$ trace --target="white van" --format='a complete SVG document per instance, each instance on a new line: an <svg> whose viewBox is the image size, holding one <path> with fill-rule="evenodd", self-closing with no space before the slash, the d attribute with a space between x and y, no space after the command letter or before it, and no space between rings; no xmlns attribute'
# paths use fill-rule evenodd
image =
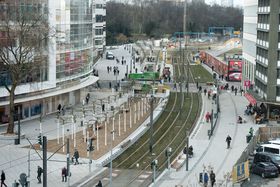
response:
<svg viewBox="0 0 280 187"><path fill-rule="evenodd" d="M256 150L256 152L264 152L271 153L275 154L280 155L280 145L272 144L263 144L259 146Z"/></svg>
<svg viewBox="0 0 280 187"><path fill-rule="evenodd" d="M107 52L106 55L106 59L114 60L114 58L115 58L113 53L111 52Z"/></svg>
<svg viewBox="0 0 280 187"><path fill-rule="evenodd" d="M270 144L280 145L280 139L275 139L277 140L271 140L267 142Z"/></svg>

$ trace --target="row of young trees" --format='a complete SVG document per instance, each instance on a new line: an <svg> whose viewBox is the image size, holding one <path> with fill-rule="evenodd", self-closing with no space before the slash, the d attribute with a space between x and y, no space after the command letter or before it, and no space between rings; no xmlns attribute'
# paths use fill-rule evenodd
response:
<svg viewBox="0 0 280 187"><path fill-rule="evenodd" d="M107 3L107 16L106 20L107 30L107 44L112 44L122 42L133 35L145 35L148 37L161 37L166 34L173 34L174 32L183 31L183 15L184 3L179 4L169 1L132 0L134 1L130 3L111 1ZM242 28L243 22L243 12L241 8L229 7L224 7L217 5L210 6L206 4L193 1L193 3L188 3L187 8L187 31L194 32L208 32L208 27L215 26L228 26L233 27L238 30Z"/></svg>

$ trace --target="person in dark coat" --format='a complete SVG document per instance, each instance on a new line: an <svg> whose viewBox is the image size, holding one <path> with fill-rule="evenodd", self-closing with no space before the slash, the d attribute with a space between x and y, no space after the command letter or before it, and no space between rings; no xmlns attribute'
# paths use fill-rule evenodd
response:
<svg viewBox="0 0 280 187"><path fill-rule="evenodd" d="M98 185L97 183L96 187L102 187L102 182L99 180Z"/></svg>
<svg viewBox="0 0 280 187"><path fill-rule="evenodd" d="M230 147L230 145L232 138L228 135L226 139L227 145L227 149L231 148Z"/></svg>
<svg viewBox="0 0 280 187"><path fill-rule="evenodd" d="M234 91L235 91L235 95L237 95L237 88L235 88Z"/></svg>
<svg viewBox="0 0 280 187"><path fill-rule="evenodd" d="M5 178L5 173L2 169L1 178L1 187L2 187L3 184L5 187L7 187L6 183L5 185L6 176Z"/></svg>
<svg viewBox="0 0 280 187"><path fill-rule="evenodd" d="M62 169L62 182L67 182L67 170L64 166Z"/></svg>
<svg viewBox="0 0 280 187"><path fill-rule="evenodd" d="M58 105L57 109L59 113L61 112L61 108L62 108L61 104L58 104Z"/></svg>
<svg viewBox="0 0 280 187"><path fill-rule="evenodd" d="M43 169L39 166L38 165L37 174L38 183L41 183L41 176L43 172Z"/></svg>
<svg viewBox="0 0 280 187"><path fill-rule="evenodd" d="M77 149L75 149L74 155L75 161L75 165L80 163L78 161L79 157L79 153Z"/></svg>
<svg viewBox="0 0 280 187"><path fill-rule="evenodd" d="M215 172L214 174L213 170L211 170L210 175L211 187L214 187L214 185L216 181L215 176Z"/></svg>

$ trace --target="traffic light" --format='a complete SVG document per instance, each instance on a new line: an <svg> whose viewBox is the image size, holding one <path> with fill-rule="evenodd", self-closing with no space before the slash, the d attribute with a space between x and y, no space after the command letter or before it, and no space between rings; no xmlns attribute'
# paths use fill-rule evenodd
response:
<svg viewBox="0 0 280 187"><path fill-rule="evenodd" d="M42 136L40 134L38 137L38 144L41 145L42 145Z"/></svg>

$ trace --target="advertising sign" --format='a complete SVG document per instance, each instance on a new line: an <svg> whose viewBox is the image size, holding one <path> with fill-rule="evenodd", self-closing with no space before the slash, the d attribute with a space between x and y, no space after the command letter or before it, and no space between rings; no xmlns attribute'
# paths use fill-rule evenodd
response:
<svg viewBox="0 0 280 187"><path fill-rule="evenodd" d="M247 161L242 163L241 163L234 166L233 168L232 175L233 183L236 183L247 179L248 177L249 179L249 162Z"/></svg>
<svg viewBox="0 0 280 187"><path fill-rule="evenodd" d="M228 80L231 81L241 81L242 79L242 73L240 72L229 72L228 75Z"/></svg>
<svg viewBox="0 0 280 187"><path fill-rule="evenodd" d="M245 80L244 82L244 86L247 88L251 86L250 80Z"/></svg>
<svg viewBox="0 0 280 187"><path fill-rule="evenodd" d="M229 67L228 71L231 72L242 72L242 61L238 61L230 60L229 63Z"/></svg>

